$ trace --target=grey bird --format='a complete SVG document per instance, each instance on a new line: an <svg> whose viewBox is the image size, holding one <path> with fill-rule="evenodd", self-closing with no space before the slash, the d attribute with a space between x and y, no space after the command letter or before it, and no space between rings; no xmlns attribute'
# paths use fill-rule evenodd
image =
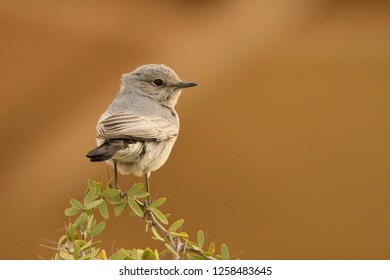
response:
<svg viewBox="0 0 390 280"><path fill-rule="evenodd" d="M124 175L131 174L139 177L145 176L146 190L149 194L149 181L150 173L160 168L166 161L179 133L179 118L174 108L183 88L196 86L196 83L182 81L172 69L162 64L147 64L139 67L133 71L122 75L122 83L119 92L107 109L101 116L97 124L96 133L97 148L90 151L86 156L93 162L105 161L114 166L114 174L115 186L118 187L117 171Z"/></svg>

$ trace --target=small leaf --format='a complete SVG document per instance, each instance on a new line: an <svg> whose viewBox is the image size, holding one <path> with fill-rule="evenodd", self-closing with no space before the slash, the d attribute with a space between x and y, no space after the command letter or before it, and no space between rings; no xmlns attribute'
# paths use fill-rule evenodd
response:
<svg viewBox="0 0 390 280"><path fill-rule="evenodd" d="M215 252L215 243L213 242L211 242L209 246L208 252L212 254L216 253Z"/></svg>
<svg viewBox="0 0 390 280"><path fill-rule="evenodd" d="M93 225L95 221L94 219L94 215L92 214L88 216L87 219L87 227L91 228Z"/></svg>
<svg viewBox="0 0 390 280"><path fill-rule="evenodd" d="M222 244L221 247L221 255L224 261L225 260L229 260L229 252L227 247L226 244Z"/></svg>
<svg viewBox="0 0 390 280"><path fill-rule="evenodd" d="M117 205L124 202L124 198L123 198L119 195L111 197L107 197L106 196L105 201L111 204Z"/></svg>
<svg viewBox="0 0 390 280"><path fill-rule="evenodd" d="M114 216L117 217L122 213L125 208L126 204L125 203L121 203L121 204L116 205L114 211Z"/></svg>
<svg viewBox="0 0 390 280"><path fill-rule="evenodd" d="M176 237L189 238L188 234L185 232L181 232L179 233L175 232L171 232L172 237Z"/></svg>
<svg viewBox="0 0 390 280"><path fill-rule="evenodd" d="M85 243L80 249L80 251L83 251L89 248L90 246L91 248L92 242L90 239L87 243L86 241L86 245Z"/></svg>
<svg viewBox="0 0 390 280"><path fill-rule="evenodd" d="M148 196L150 194L145 191L140 191L132 195L131 196L135 198L144 198Z"/></svg>
<svg viewBox="0 0 390 280"><path fill-rule="evenodd" d="M139 205L133 198L129 197L128 199L128 203L131 208L136 215L143 218L144 214L140 206Z"/></svg>
<svg viewBox="0 0 390 280"><path fill-rule="evenodd" d="M68 239L71 241L73 241L77 239L77 233L76 233L74 225L72 223L68 225L67 231Z"/></svg>
<svg viewBox="0 0 390 280"><path fill-rule="evenodd" d="M184 246L183 255L185 255L186 254L189 242L189 239L185 239Z"/></svg>
<svg viewBox="0 0 390 280"><path fill-rule="evenodd" d="M174 250L172 246L167 243L164 243L165 247L174 255L179 258L179 256L175 250Z"/></svg>
<svg viewBox="0 0 390 280"><path fill-rule="evenodd" d="M109 197L113 197L117 196L122 192L118 189L108 189L104 191L103 191L101 195L105 198Z"/></svg>
<svg viewBox="0 0 390 280"><path fill-rule="evenodd" d="M76 229L80 228L86 221L87 219L87 215L86 213L82 213L76 220L74 223Z"/></svg>
<svg viewBox="0 0 390 280"><path fill-rule="evenodd" d="M64 245L67 241L67 237L68 236L65 235L61 236L61 238L59 240L58 244Z"/></svg>
<svg viewBox="0 0 390 280"><path fill-rule="evenodd" d="M144 251L141 249L133 249L132 252L132 254L131 254L133 258L137 260L141 260L142 256Z"/></svg>
<svg viewBox="0 0 390 280"><path fill-rule="evenodd" d="M103 249L97 256L96 254L96 259L103 260L107 260L107 256L105 250Z"/></svg>
<svg viewBox="0 0 390 280"><path fill-rule="evenodd" d="M96 188L92 187L90 188L89 188L87 193L84 198L84 205L86 206L92 202L96 194Z"/></svg>
<svg viewBox="0 0 390 280"><path fill-rule="evenodd" d="M168 220L167 219L162 212L157 209L158 208L149 207L149 210L153 212L153 213L156 217L158 219L164 224L168 224Z"/></svg>
<svg viewBox="0 0 390 280"><path fill-rule="evenodd" d="M88 182L88 189L94 188L95 184L95 182L93 180L89 179Z"/></svg>
<svg viewBox="0 0 390 280"><path fill-rule="evenodd" d="M122 248L110 256L110 260L125 260L132 259L131 255L129 250L126 250Z"/></svg>
<svg viewBox="0 0 390 280"><path fill-rule="evenodd" d="M95 189L95 194L101 193L100 192L102 187L101 182L95 181L89 179L88 182L88 188L86 189Z"/></svg>
<svg viewBox="0 0 390 280"><path fill-rule="evenodd" d="M94 201L93 201L85 205L85 208L88 210L93 208L99 205L103 202L105 201L103 199L99 199Z"/></svg>
<svg viewBox="0 0 390 280"><path fill-rule="evenodd" d="M143 183L138 183L134 185L128 190L127 195L130 196L131 196L137 193L144 187Z"/></svg>
<svg viewBox="0 0 390 280"><path fill-rule="evenodd" d="M65 260L74 260L74 257L70 254L66 252L60 252L59 254L62 259Z"/></svg>
<svg viewBox="0 0 390 280"><path fill-rule="evenodd" d="M70 199L70 202L73 207L79 210L82 210L83 208L83 204L77 200L75 199Z"/></svg>
<svg viewBox="0 0 390 280"><path fill-rule="evenodd" d="M112 204L118 204L122 202L121 191L118 189L109 189L102 192L102 197L108 202Z"/></svg>
<svg viewBox="0 0 390 280"><path fill-rule="evenodd" d="M165 203L166 199L167 198L163 197L161 198L160 198L154 201L148 206L153 207L155 208L160 206Z"/></svg>
<svg viewBox="0 0 390 280"><path fill-rule="evenodd" d="M200 255L191 253L187 253L186 255L188 260L205 260L205 258Z"/></svg>
<svg viewBox="0 0 390 280"><path fill-rule="evenodd" d="M73 242L73 250L74 248L73 256L75 260L78 260L80 255L79 256L80 250L80 246L76 243L78 242Z"/></svg>
<svg viewBox="0 0 390 280"><path fill-rule="evenodd" d="M72 206L73 207L67 208L64 212L64 214L67 216L72 216L80 213L82 211L78 209Z"/></svg>
<svg viewBox="0 0 390 280"><path fill-rule="evenodd" d="M192 242L189 242L190 248L191 246L194 250L198 251L201 251L202 249L196 244Z"/></svg>
<svg viewBox="0 0 390 280"><path fill-rule="evenodd" d="M77 243L77 244L81 249L87 242L86 241L78 239L78 240L73 241L76 243Z"/></svg>
<svg viewBox="0 0 390 280"><path fill-rule="evenodd" d="M154 250L153 252L150 248L146 248L143 253L141 257L142 260L148 260L146 259L152 260L156 260L156 256Z"/></svg>
<svg viewBox="0 0 390 280"><path fill-rule="evenodd" d="M202 230L199 230L197 234L197 239L199 247L202 248L204 244L204 234Z"/></svg>
<svg viewBox="0 0 390 280"><path fill-rule="evenodd" d="M184 221L184 219L180 219L176 221L169 227L168 231L173 232L177 231L177 229L181 227L183 225Z"/></svg>
<svg viewBox="0 0 390 280"><path fill-rule="evenodd" d="M159 234L153 225L151 228L152 232L156 239L160 241L165 242L165 239L159 235Z"/></svg>
<svg viewBox="0 0 390 280"><path fill-rule="evenodd" d="M90 233L93 237L98 235L98 234L102 232L105 227L105 222L101 222L95 226L91 231Z"/></svg>
<svg viewBox="0 0 390 280"><path fill-rule="evenodd" d="M99 210L101 214L104 219L108 219L109 215L107 205L105 201L103 201L103 202L99 204Z"/></svg>
<svg viewBox="0 0 390 280"><path fill-rule="evenodd" d="M89 254L85 255L84 256L79 259L81 260L87 260L96 258L96 257L98 254L100 250L100 248L91 248L91 252Z"/></svg>

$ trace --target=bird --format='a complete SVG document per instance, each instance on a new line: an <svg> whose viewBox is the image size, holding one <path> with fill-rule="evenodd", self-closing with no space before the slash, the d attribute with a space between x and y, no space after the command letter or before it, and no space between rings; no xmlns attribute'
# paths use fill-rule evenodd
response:
<svg viewBox="0 0 390 280"><path fill-rule="evenodd" d="M118 188L118 171L123 175L132 174L136 176L145 178L146 191L149 195L147 200L150 204L150 190L149 181L150 175L164 164L168 158L179 133L179 118L175 108L182 89L197 86L198 83L182 81L172 69L162 64L147 64L138 67L133 71L122 75L120 90L106 110L99 119L96 128L96 137L97 147L90 151L87 155L91 162L98 162L105 161L114 167L114 175L115 187Z"/></svg>

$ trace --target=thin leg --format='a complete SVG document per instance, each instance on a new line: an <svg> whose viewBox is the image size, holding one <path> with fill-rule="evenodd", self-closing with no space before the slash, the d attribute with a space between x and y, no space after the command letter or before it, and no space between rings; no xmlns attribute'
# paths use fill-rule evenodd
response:
<svg viewBox="0 0 390 280"><path fill-rule="evenodd" d="M149 182L150 173L147 173L143 176L145 176L146 190L146 192L148 192L147 203L149 204L151 203L150 199L150 195Z"/></svg>
<svg viewBox="0 0 390 280"><path fill-rule="evenodd" d="M114 162L114 178L115 188L119 189L118 188L118 181L117 166L117 160L113 160Z"/></svg>

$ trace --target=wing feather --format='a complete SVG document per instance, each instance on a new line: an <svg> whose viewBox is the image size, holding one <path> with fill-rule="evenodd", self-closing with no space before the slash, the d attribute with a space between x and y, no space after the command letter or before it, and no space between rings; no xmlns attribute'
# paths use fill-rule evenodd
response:
<svg viewBox="0 0 390 280"><path fill-rule="evenodd" d="M178 125L163 118L157 116L151 117L145 117L136 115L129 113L120 113L122 114L108 115L103 115L99 121L97 128L97 138L109 139L120 138L139 140L151 140L162 141L177 136L178 132Z"/></svg>

